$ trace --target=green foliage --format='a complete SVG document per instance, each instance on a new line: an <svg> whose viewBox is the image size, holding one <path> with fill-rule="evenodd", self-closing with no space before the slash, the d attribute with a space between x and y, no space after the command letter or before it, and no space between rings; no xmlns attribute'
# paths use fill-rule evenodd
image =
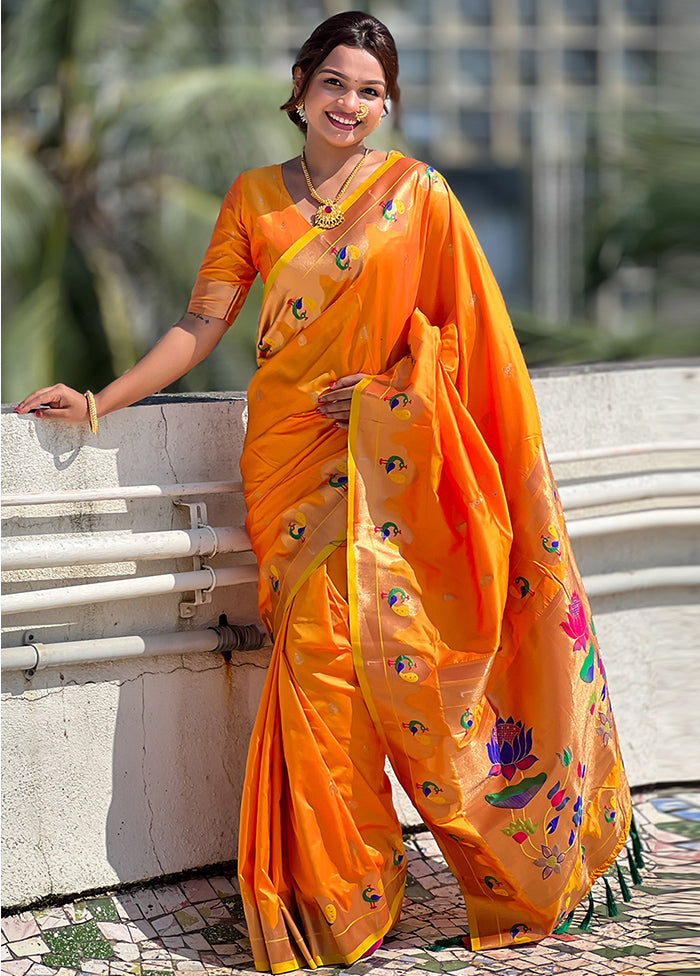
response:
<svg viewBox="0 0 700 976"><path fill-rule="evenodd" d="M23 0L5 20L3 60L3 399L16 401L32 389L61 380L77 388L99 388L135 362L169 325L182 315L224 193L239 171L298 152L298 134L279 110L288 88L248 62L241 37L230 30L248 23L252 4L158 0L146 5L129 0ZM209 360L181 382L183 388L244 388L254 367L255 313L249 301L232 334Z"/></svg>

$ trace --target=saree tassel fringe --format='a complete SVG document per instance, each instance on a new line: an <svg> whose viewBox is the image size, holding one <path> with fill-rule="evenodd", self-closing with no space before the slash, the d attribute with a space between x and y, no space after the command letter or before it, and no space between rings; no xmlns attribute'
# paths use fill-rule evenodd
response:
<svg viewBox="0 0 700 976"><path fill-rule="evenodd" d="M642 868L645 866L642 854L641 842L634 817L634 815L632 815L630 826L630 837L633 849L635 863L638 868Z"/></svg>
<svg viewBox="0 0 700 976"><path fill-rule="evenodd" d="M575 913L575 909L570 912L554 930L554 934L565 934L569 929Z"/></svg>
<svg viewBox="0 0 700 976"><path fill-rule="evenodd" d="M632 881L635 886L642 884L642 879L634 859L632 852L629 848L626 848L627 854L628 864L630 871Z"/></svg>
<svg viewBox="0 0 700 976"><path fill-rule="evenodd" d="M608 917L616 917L618 914L618 909L616 904L611 886L607 877L603 876L603 880L606 888L606 904Z"/></svg>
<svg viewBox="0 0 700 976"><path fill-rule="evenodd" d="M589 931L594 912L594 899L591 891L588 897L588 907L585 915L579 927L580 931Z"/></svg>
<svg viewBox="0 0 700 976"><path fill-rule="evenodd" d="M624 903L627 903L631 901L632 896L623 874L619 861L616 861L616 869L618 882Z"/></svg>

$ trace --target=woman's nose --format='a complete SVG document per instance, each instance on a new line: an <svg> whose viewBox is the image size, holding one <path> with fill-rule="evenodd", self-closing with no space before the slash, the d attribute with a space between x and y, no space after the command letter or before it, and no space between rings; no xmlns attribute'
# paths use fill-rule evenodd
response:
<svg viewBox="0 0 700 976"><path fill-rule="evenodd" d="M355 112L359 109L360 101L359 95L353 91L349 91L344 94L342 101L347 110L351 112Z"/></svg>

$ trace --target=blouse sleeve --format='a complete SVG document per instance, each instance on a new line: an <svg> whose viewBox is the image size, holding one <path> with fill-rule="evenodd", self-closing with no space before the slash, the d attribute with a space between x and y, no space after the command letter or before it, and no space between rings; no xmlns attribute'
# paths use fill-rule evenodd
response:
<svg viewBox="0 0 700 976"><path fill-rule="evenodd" d="M208 314L232 324L241 308L257 273L251 254L249 235L245 223L243 180L240 175L229 190L222 204L209 245L194 285L188 307L190 313Z"/></svg>

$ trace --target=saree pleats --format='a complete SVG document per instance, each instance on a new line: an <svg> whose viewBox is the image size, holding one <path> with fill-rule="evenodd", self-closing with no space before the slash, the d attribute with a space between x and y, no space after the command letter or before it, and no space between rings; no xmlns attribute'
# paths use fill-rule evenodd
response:
<svg viewBox="0 0 700 976"><path fill-rule="evenodd" d="M241 820L239 874L256 966L276 972L356 960L391 928L400 912L405 870L404 850L384 771L385 755L440 846L465 897L472 948L485 949L546 937L587 892L624 844L632 812L605 675L589 607L567 536L560 502L543 446L534 394L504 304L466 217L443 180L429 166L394 154L343 202L345 221L331 232L309 227L290 202L278 166L242 175L227 199L189 309L227 314L256 267L266 280L258 337L258 370L250 386L248 430L241 465L248 514L246 524L260 568L259 611L274 638L272 659L250 747ZM319 395L341 376L366 374L353 395L350 431L338 429L316 410ZM226 238L235 237L230 269L225 269Z"/></svg>
<svg viewBox="0 0 700 976"><path fill-rule="evenodd" d="M251 749L243 803L245 822L253 827L240 849L242 895L247 905L250 936L258 967L278 972L339 962L351 963L387 932L398 916L403 893L405 860L400 828L392 805L390 787L384 772L384 752L355 678L347 624L347 603L325 564L314 572L296 594L275 646ZM341 585L346 573L343 548L330 557Z"/></svg>

